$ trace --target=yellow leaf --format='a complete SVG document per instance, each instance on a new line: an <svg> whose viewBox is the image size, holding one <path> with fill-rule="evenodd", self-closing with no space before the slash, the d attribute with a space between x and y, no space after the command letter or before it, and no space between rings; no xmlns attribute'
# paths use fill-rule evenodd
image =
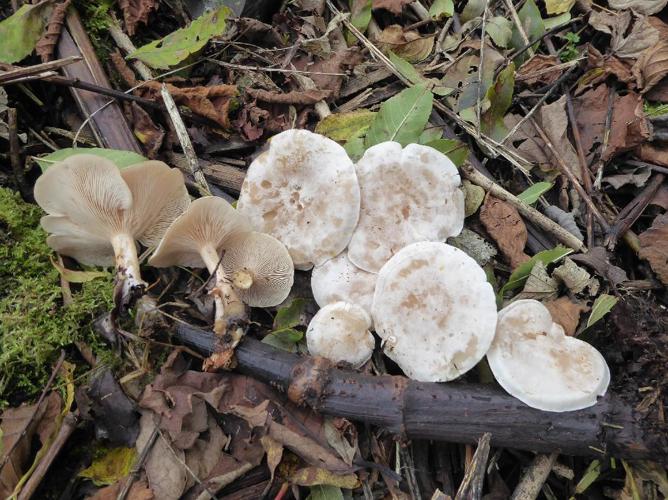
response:
<svg viewBox="0 0 668 500"><path fill-rule="evenodd" d="M575 0L546 0L546 10L548 14L559 14L569 12L575 3Z"/></svg>
<svg viewBox="0 0 668 500"><path fill-rule="evenodd" d="M290 481L294 484L302 486L328 485L346 489L353 489L359 486L359 482L355 474L351 474L337 475L325 469L314 467L307 467L297 471L291 476Z"/></svg>
<svg viewBox="0 0 668 500"><path fill-rule="evenodd" d="M111 449L104 455L95 461L86 469L81 472L79 476L92 480L94 484L98 486L111 484L128 475L137 455L135 447L130 448L120 447Z"/></svg>

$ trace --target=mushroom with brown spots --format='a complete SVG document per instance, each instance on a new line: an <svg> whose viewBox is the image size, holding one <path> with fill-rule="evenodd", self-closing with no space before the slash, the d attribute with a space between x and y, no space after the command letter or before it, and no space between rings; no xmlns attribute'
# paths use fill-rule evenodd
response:
<svg viewBox="0 0 668 500"><path fill-rule="evenodd" d="M337 256L314 268L311 277L311 286L314 298L320 307L339 301L347 302L359 305L370 314L377 275L363 270L351 263L345 251Z"/></svg>
<svg viewBox="0 0 668 500"><path fill-rule="evenodd" d="M497 381L510 394L531 407L546 411L560 412L582 409L596 404L597 397L605 394L610 381L610 372L603 356L587 342L565 335L563 328L554 322L548 309L541 303L535 300L517 300L499 312L495 338L487 355L490 367Z"/></svg>
<svg viewBox="0 0 668 500"><path fill-rule="evenodd" d="M76 154L50 167L36 182L34 191L36 202L49 214L42 218L41 224L48 233L47 244L56 251L86 265L115 265L117 272L118 306L123 310L145 289L146 284L141 278L136 241L150 248L156 245L171 222L189 206L190 201L181 172L159 161L146 161L119 170L113 162L95 155Z"/></svg>
<svg viewBox="0 0 668 500"><path fill-rule="evenodd" d="M356 368L360 367L371 358L375 343L373 335L368 331L371 327L371 318L365 310L358 305L340 301L329 304L319 310L312 319L307 328L306 337L309 353L315 356L322 356L336 363L345 362Z"/></svg>
<svg viewBox="0 0 668 500"><path fill-rule="evenodd" d="M292 260L285 246L275 238L264 233L252 232L225 250L222 262L223 268L243 302L252 307L269 307L278 305L287 298L294 280L294 268Z"/></svg>
<svg viewBox="0 0 668 500"><path fill-rule="evenodd" d="M297 269L307 270L337 255L346 248L359 217L360 199L359 187L354 166L344 149L337 143L323 136L304 130L287 130L273 137L270 142L268 150L256 158L250 165L242 187L237 209L249 218L254 230L272 235L286 245Z"/></svg>
<svg viewBox="0 0 668 500"><path fill-rule="evenodd" d="M179 265L197 268L206 267L210 274L214 275L214 287L212 292L216 306L214 332L219 336L225 334L234 321L246 319L246 309L233 287L221 264L221 252L236 245L250 233L250 225L246 218L237 212L228 202L221 198L212 196L196 199L185 212L174 221L165 233L158 247L149 260L149 264L159 268ZM236 338L230 343L236 345L241 338L238 329L234 329Z"/></svg>
<svg viewBox="0 0 668 500"><path fill-rule="evenodd" d="M361 193L361 205L359 222L349 243L348 254L350 261L358 267L370 272L376 272L396 253L408 244L421 241L434 241L443 242L449 237L458 235L462 231L464 220L464 196L460 188L460 177L454 164L443 154L433 148L416 144L410 144L403 148L398 142L386 142L370 147L356 165Z"/></svg>
<svg viewBox="0 0 668 500"><path fill-rule="evenodd" d="M408 377L421 381L440 382L456 379L477 364L485 355L494 337L497 315L495 295L483 269L470 257L455 247L440 242L418 242L404 247L385 264L379 272L373 299L372 314L376 332L383 340L383 348L386 355L395 361Z"/></svg>

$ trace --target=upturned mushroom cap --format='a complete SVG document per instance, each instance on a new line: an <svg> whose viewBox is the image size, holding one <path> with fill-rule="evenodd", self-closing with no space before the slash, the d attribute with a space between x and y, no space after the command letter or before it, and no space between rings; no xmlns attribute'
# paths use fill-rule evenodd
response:
<svg viewBox="0 0 668 500"><path fill-rule="evenodd" d="M128 167L122 172L110 161L94 155L82 154L71 156L62 162L52 166L35 183L35 197L38 203L49 215L42 218L42 226L52 235L47 238L47 243L58 252L72 257L84 264L99 265L113 265L114 255L111 240L115 235L124 233L148 246L155 245L166 228L190 203L181 172L157 161L147 161Z"/></svg>
<svg viewBox="0 0 668 500"><path fill-rule="evenodd" d="M310 354L324 357L334 362L347 362L356 368L362 365L371 358L375 344L373 336L369 331L371 324L371 319L365 310L354 304L343 302L335 302L320 309L312 319L308 326L306 334L307 345Z"/></svg>
<svg viewBox="0 0 668 500"><path fill-rule="evenodd" d="M356 165L361 193L361 205L359 222L349 243L348 256L353 264L369 272L376 272L396 253L406 245L421 241L435 241L443 242L449 237L461 233L464 221L464 196L459 188L460 177L455 166L445 155L430 147L414 144L410 144L404 148L397 142L384 142L369 148Z"/></svg>
<svg viewBox="0 0 668 500"><path fill-rule="evenodd" d="M548 309L541 303L535 300L517 300L499 312L496 335L487 356L491 370L499 384L510 394L530 406L541 410L559 412L582 409L594 405L598 396L605 395L610 379L609 369L602 355L591 345L578 339L565 335L563 328L554 322Z"/></svg>
<svg viewBox="0 0 668 500"><path fill-rule="evenodd" d="M238 210L249 218L255 231L271 234L287 246L296 268L306 270L339 254L347 245L359 217L359 187L353 163L339 144L323 136L304 130L288 130L273 137L270 142L269 149L251 163L243 184L238 204Z"/></svg>
<svg viewBox="0 0 668 500"><path fill-rule="evenodd" d="M336 302L342 301L359 305L370 314L377 275L363 270L351 263L346 252L342 253L319 266L314 267L311 277L311 286L314 298L320 307Z"/></svg>
<svg viewBox="0 0 668 500"><path fill-rule="evenodd" d="M243 302L252 307L269 307L277 305L284 301L290 292L294 279L294 267L290 256L285 246L275 238L264 233L252 232L226 250L222 262L223 268Z"/></svg>
<svg viewBox="0 0 668 500"><path fill-rule="evenodd" d="M376 332L384 341L384 352L399 365L408 377L422 381L440 382L455 379L473 367L486 353L494 336L497 315L495 296L482 268L471 258L462 251L445 243L421 242L404 247L382 267L378 275L374 297L372 311Z"/></svg>
<svg viewBox="0 0 668 500"><path fill-rule="evenodd" d="M202 249L207 246L212 247L218 252L233 245L251 231L250 225L246 218L240 214L225 200L219 197L210 196L200 198L192 202L188 209L175 220L166 231L155 252L149 260L149 264L156 267L165 267L179 265L198 268L207 266L201 255Z"/></svg>

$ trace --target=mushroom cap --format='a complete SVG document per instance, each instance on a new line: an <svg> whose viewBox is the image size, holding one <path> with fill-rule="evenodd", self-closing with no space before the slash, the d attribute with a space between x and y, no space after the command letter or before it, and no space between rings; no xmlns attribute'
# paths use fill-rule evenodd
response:
<svg viewBox="0 0 668 500"><path fill-rule="evenodd" d="M311 286L314 298L320 307L336 302L341 301L359 305L370 314L373 300L373 296L376 283L377 275L363 270L351 263L345 251L337 256L314 268L311 277Z"/></svg>
<svg viewBox="0 0 668 500"><path fill-rule="evenodd" d="M200 254L201 249L208 245L213 246L218 252L233 245L251 230L248 220L234 209L227 201L219 197L209 196L200 198L192 202L186 211L173 221L165 233L156 250L149 260L149 264L156 267L165 267L179 265L190 267L207 267Z"/></svg>
<svg viewBox="0 0 668 500"><path fill-rule="evenodd" d="M77 154L49 168L35 183L35 199L47 213L41 222L45 230L52 234L47 239L47 243L58 252L73 257L83 264L100 265L112 265L114 254L110 240L115 234L126 233L148 246L155 244L172 220L187 207L190 201L181 172L161 162L149 161L134 165L121 172L113 162L95 155Z"/></svg>
<svg viewBox="0 0 668 500"><path fill-rule="evenodd" d="M563 328L554 322L548 309L539 301L526 299L513 302L499 312L495 339L487 355L490 367L497 381L510 394L531 407L546 411L562 412L581 409L594 405L598 396L604 395L610 382L610 372L603 356L591 345L581 340L565 335Z"/></svg>
<svg viewBox="0 0 668 500"><path fill-rule="evenodd" d="M398 364L409 377L417 380L438 382L452 380L469 370L485 355L494 337L497 315L495 295L482 268L470 257L460 250L444 243L432 242L419 242L406 246L395 255L380 269L375 290L372 311L376 332L384 341L384 352Z"/></svg>
<svg viewBox="0 0 668 500"><path fill-rule="evenodd" d="M397 142L384 142L371 147L364 154L356 166L361 192L361 205L359 222L349 243L348 256L353 264L369 272L376 272L396 253L406 245L421 241L436 241L443 242L449 237L461 233L464 221L464 195L459 188L460 178L457 169L447 156L430 147L411 143L404 148Z"/></svg>
<svg viewBox="0 0 668 500"><path fill-rule="evenodd" d="M288 130L274 136L269 143L269 149L254 160L249 167L242 187L237 209L249 218L253 227L257 231L270 234L286 245L297 269L307 270L339 254L347 246L359 216L359 187L354 166L344 149L337 143L323 136L304 130Z"/></svg>
<svg viewBox="0 0 668 500"><path fill-rule="evenodd" d="M375 343L373 335L370 333L371 319L366 311L358 305L344 302L335 302L320 309L312 319L308 326L306 334L307 345L310 354L324 357L334 362L346 362L357 368L361 366L371 358Z"/></svg>
<svg viewBox="0 0 668 500"><path fill-rule="evenodd" d="M251 232L232 246L226 249L222 262L223 269L228 277L233 277L236 272L244 271L252 277L252 283L248 289L235 288L242 301L252 307L269 307L277 305L284 301L290 292L294 279L294 267L289 253L284 245L274 237L263 233Z"/></svg>

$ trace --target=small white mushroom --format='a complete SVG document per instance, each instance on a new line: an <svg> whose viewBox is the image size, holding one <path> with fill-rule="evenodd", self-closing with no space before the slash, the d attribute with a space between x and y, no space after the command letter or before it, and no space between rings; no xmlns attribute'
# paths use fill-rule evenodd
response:
<svg viewBox="0 0 668 500"><path fill-rule="evenodd" d="M297 269L307 270L339 254L347 245L358 220L360 201L359 187L353 163L339 144L323 136L304 130L288 130L273 137L270 142L269 149L252 162L245 177L238 204L238 210L249 218L256 231L270 234L286 245Z"/></svg>
<svg viewBox="0 0 668 500"><path fill-rule="evenodd" d="M346 362L356 368L360 367L370 359L374 348L374 338L369 330L371 326L371 319L366 311L357 305L344 302L335 302L320 309L312 319L308 326L306 334L307 346L310 354L324 357L334 362Z"/></svg>
<svg viewBox="0 0 668 500"><path fill-rule="evenodd" d="M581 409L594 405L598 396L605 395L610 379L610 372L603 356L591 345L581 340L565 335L563 328L554 322L548 309L541 303L535 300L517 300L499 312L495 339L487 355L490 367L497 381L510 394L530 406L541 410L559 412Z"/></svg>
<svg viewBox="0 0 668 500"><path fill-rule="evenodd" d="M294 267L286 247L274 237L263 233L251 232L247 236L228 248L224 254L222 264L226 274L232 281L233 285L243 302L252 307L269 307L278 305L285 300L289 293L294 280Z"/></svg>
<svg viewBox="0 0 668 500"><path fill-rule="evenodd" d="M220 335L226 332L231 321L245 318L246 310L220 264L221 252L237 244L250 233L250 225L246 218L237 212L228 202L221 198L212 196L196 199L185 212L174 221L165 233L158 247L149 260L149 264L159 268L178 265L197 268L206 267L210 274L215 274L215 284L212 292L216 307L214 331Z"/></svg>
<svg viewBox="0 0 668 500"><path fill-rule="evenodd" d="M497 315L495 297L492 287L487 281L484 271L476 262L462 251L445 243L431 242L420 242L406 246L387 262L379 272L373 301L372 314L376 332L384 341L384 352L397 363L407 376L416 380L439 382L455 379L473 367L486 353L494 336Z"/></svg>
<svg viewBox="0 0 668 500"><path fill-rule="evenodd" d="M121 171L110 161L95 155L78 154L52 166L35 183L35 200L49 214L42 218L41 224L48 233L47 244L60 253L69 256L86 265L115 265L121 292L121 305L126 306L136 292L142 291L146 284L141 278L135 240L149 247L156 245L169 224L188 207L190 201L181 172L159 161L147 161L128 167Z"/></svg>
<svg viewBox="0 0 668 500"><path fill-rule="evenodd" d="M459 188L460 178L456 167L445 155L430 147L414 144L410 144L404 148L397 142L384 142L369 148L356 165L361 193L361 205L359 223L353 234L348 250L348 257L354 265L370 272L376 272L396 253L408 244L421 241L436 241L443 242L449 237L461 233L464 221L464 196Z"/></svg>
<svg viewBox="0 0 668 500"><path fill-rule="evenodd" d="M314 267L311 277L311 288L315 300L321 308L333 302L343 301L359 305L370 314L377 275L363 270L351 263L346 252L342 253L319 266Z"/></svg>

